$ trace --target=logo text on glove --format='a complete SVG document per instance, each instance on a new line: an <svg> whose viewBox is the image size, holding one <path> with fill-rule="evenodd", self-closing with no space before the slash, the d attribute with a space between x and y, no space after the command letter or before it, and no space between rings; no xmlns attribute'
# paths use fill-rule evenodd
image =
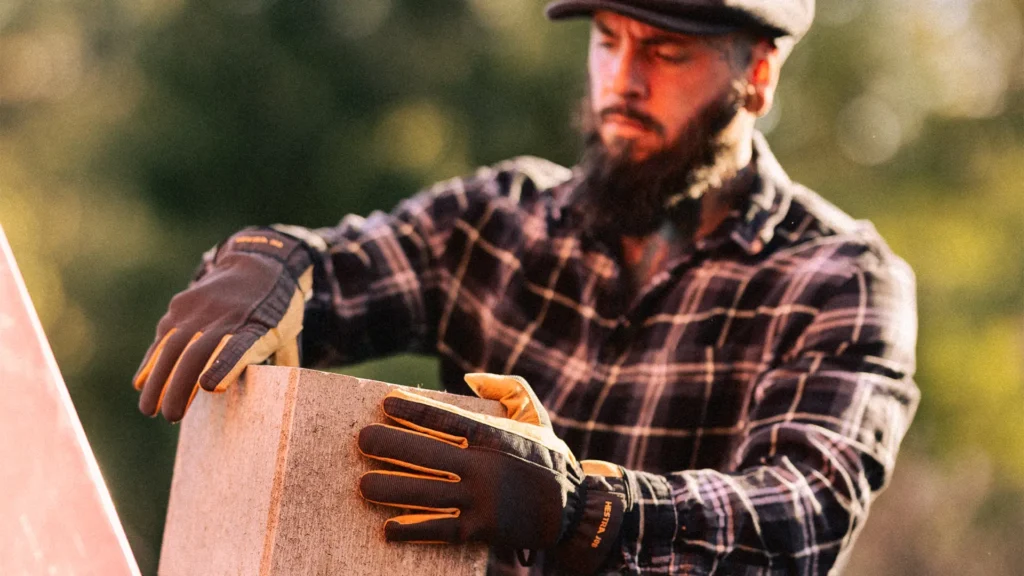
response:
<svg viewBox="0 0 1024 576"><path fill-rule="evenodd" d="M268 244L272 247L277 248L283 248L284 244L279 240L262 236L240 236L234 239L234 243Z"/></svg>
<svg viewBox="0 0 1024 576"><path fill-rule="evenodd" d="M591 544L591 548L598 548L601 542L602 538L600 535L606 531L608 523L609 523L612 511L612 502L606 500L603 511L603 518L598 527L597 534Z"/></svg>

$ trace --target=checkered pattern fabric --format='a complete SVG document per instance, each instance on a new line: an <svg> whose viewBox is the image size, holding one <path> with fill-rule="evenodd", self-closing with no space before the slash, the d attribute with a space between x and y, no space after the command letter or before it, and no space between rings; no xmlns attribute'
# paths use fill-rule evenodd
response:
<svg viewBox="0 0 1024 576"><path fill-rule="evenodd" d="M824 574L843 562L877 492L885 485L919 398L913 379L916 326L914 279L909 266L892 254L868 222L856 221L786 176L759 134L755 143L758 178L749 198L717 231L684 251L635 294L613 248L582 227L573 201L579 179L575 172L535 158L519 158L431 187L400 204L392 213L346 218L337 227L315 231L329 246L318 262L313 297L307 308L304 341L307 362L330 366L406 350L439 355L444 383L455 392L467 392L461 376L468 371L525 376L548 409L556 431L580 459L603 459L623 465L637 506L608 567L615 572L690 574Z"/></svg>

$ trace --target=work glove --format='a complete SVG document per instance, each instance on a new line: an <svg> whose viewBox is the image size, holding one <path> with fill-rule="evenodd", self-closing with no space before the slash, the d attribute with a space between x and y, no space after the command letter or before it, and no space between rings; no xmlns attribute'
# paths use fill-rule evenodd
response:
<svg viewBox="0 0 1024 576"><path fill-rule="evenodd" d="M506 408L507 418L478 414L401 389L392 390L383 400L383 413L399 426L376 424L363 428L358 435L358 448L365 456L397 466L400 470L376 470L363 474L358 487L364 500L411 511L385 521L384 530L386 540L428 543L458 543L478 540L518 551L521 564L530 565L523 551L552 550L561 569L586 574L598 569L614 545L630 500L621 480L614 489L606 477L622 477L622 470L613 464L596 461L578 462L565 443L554 434L548 414L523 378L488 374L467 374L464 381L479 397L498 401Z"/></svg>
<svg viewBox="0 0 1024 576"><path fill-rule="evenodd" d="M171 422L180 420L200 387L208 391L222 391L235 382L247 365L261 363L273 355L277 364L297 366L299 362L298 336L302 328L304 306L312 287L312 256L307 246L301 241L272 229L248 229L235 234L218 248L207 271L187 288L172 299L167 312L158 323L155 338L133 380L136 389L141 390L139 408L145 415L156 416L160 411Z"/></svg>

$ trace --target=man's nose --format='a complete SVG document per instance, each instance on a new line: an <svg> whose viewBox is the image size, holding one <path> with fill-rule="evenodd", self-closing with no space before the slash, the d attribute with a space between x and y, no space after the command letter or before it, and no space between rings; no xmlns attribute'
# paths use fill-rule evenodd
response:
<svg viewBox="0 0 1024 576"><path fill-rule="evenodd" d="M626 45L614 57L611 82L609 88L614 94L624 99L642 99L647 97L648 93L647 80L641 60L633 47Z"/></svg>

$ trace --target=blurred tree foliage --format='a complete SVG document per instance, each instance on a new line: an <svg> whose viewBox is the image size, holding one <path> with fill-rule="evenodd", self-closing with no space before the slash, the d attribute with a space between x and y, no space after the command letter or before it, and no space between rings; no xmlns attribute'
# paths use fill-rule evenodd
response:
<svg viewBox="0 0 1024 576"><path fill-rule="evenodd" d="M181 288L202 251L244 224L282 222L328 226L347 213L387 209L420 187L514 155L533 154L571 165L579 150L573 118L585 85L586 23L552 24L543 20L541 0L217 0L8 0L0 4L0 214L144 573L155 572L176 436L176 428L138 415L129 382L169 298ZM906 448L941 470L983 466L993 477L967 526L1019 536L1024 525L1020 492L1024 485L1024 249L1018 235L1024 227L1024 62L1022 51L1024 0L819 0L819 21L785 66L778 106L761 124L791 176L820 191L856 217L870 219L918 273L920 317L919 380L924 398ZM407 357L349 369L399 383L436 382L430 361Z"/></svg>

